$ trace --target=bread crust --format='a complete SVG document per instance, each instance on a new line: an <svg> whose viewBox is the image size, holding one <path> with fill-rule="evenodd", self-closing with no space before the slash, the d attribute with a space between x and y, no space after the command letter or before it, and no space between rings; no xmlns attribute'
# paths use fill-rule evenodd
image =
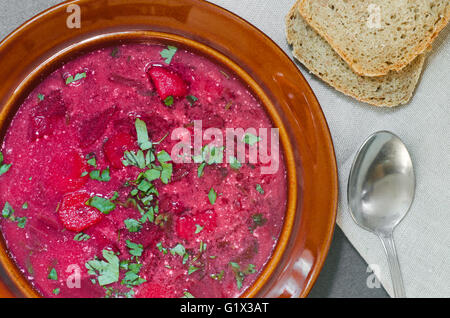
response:
<svg viewBox="0 0 450 318"><path fill-rule="evenodd" d="M385 107L392 107L407 103L411 98L417 83L420 77L425 57L424 54L419 55L412 63L408 69L403 70L405 79L410 81L407 84L407 90L398 90L403 93L402 97L395 100L382 96L380 97L375 94L371 95L369 91L364 94L356 94L354 90L343 82L339 81L333 81L332 76L327 76L320 73L313 63L301 54L297 43L298 37L294 29L295 25L292 23L300 23L295 20L298 17L302 18L297 9L298 1L291 9L285 19L286 27L286 35L288 43L293 46L293 56L309 69L312 73L337 90L360 101L374 106ZM373 81L377 81L381 84L387 85L392 81L394 81L396 76L404 76L400 73L390 72L386 75L375 78L362 76L355 73L347 64L343 62L346 67L345 71L346 75L359 77L357 79L361 86L368 85L372 85ZM331 54L335 56L337 61L341 57L327 44L326 44ZM325 41L317 32L313 32L321 41Z"/></svg>
<svg viewBox="0 0 450 318"><path fill-rule="evenodd" d="M388 66L379 64L377 68L366 68L360 64L353 63L353 57L348 55L333 38L329 36L325 30L310 16L308 14L306 8L308 1L320 1L318 0L298 0L298 9L301 15L316 32L321 35L342 58L344 60L350 65L354 72L362 76L369 76L373 77L386 75L391 71L400 71L408 65L419 55L427 51L431 46L435 39L448 23L450 19L450 0L446 8L445 14L436 25L433 33L428 37L421 41L404 55L404 59L392 64Z"/></svg>

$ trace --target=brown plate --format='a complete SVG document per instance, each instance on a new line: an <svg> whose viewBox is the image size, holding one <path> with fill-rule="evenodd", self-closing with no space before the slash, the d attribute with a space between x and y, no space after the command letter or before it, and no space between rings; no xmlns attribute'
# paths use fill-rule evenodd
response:
<svg viewBox="0 0 450 318"><path fill-rule="evenodd" d="M25 23L0 43L0 68L6 76L0 87L0 132L3 137L11 119L24 99L40 80L67 60L92 49L119 42L132 41L155 41L187 47L215 60L237 74L249 87L265 107L275 126L280 129L280 136L286 160L288 179L288 202L284 227L272 257L254 284L245 292L244 297L303 297L308 294L321 269L330 245L335 222L338 192L337 171L333 146L327 124L320 107L311 89L293 62L276 44L256 28L237 16L208 2L197 0L72 0L49 9ZM0 237L0 296L34 297L39 296L15 265L7 251L4 240ZM66 25L68 5L77 4L81 9L81 28L68 29Z"/></svg>

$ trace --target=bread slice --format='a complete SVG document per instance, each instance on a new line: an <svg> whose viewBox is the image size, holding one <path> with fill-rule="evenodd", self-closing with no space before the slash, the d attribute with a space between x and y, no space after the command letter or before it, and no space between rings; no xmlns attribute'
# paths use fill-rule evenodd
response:
<svg viewBox="0 0 450 318"><path fill-rule="evenodd" d="M420 76L424 61L424 54L420 55L411 63L400 72L391 72L387 75L378 77L365 77L354 73L347 63L339 56L325 40L312 29L302 17L297 9L297 2L286 17L286 26L287 40L293 47L293 55L313 73L338 90L361 101L377 106L391 107L407 103L410 99Z"/></svg>
<svg viewBox="0 0 450 318"><path fill-rule="evenodd" d="M360 0L300 0L299 7L300 13L307 22L324 38L328 41L333 48L351 67L356 73L366 76L378 76L387 74L391 70L398 71L405 67L426 50L438 34L448 23L450 16L450 0L372 0L368 1Z"/></svg>

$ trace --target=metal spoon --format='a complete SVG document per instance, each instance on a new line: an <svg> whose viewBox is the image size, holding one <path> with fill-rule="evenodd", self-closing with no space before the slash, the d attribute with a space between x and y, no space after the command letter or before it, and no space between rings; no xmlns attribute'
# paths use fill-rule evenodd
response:
<svg viewBox="0 0 450 318"><path fill-rule="evenodd" d="M407 149L399 137L387 131L380 131L370 136L361 147L353 163L348 181L347 198L352 217L359 226L378 235L381 240L387 256L395 297L405 297L404 286L393 237L393 231L407 213L413 201L415 190L415 176L411 159Z"/></svg>

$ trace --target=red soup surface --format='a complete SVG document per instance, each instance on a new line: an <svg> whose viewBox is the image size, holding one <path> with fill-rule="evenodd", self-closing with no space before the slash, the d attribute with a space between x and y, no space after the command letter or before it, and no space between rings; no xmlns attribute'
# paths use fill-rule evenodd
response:
<svg viewBox="0 0 450 318"><path fill-rule="evenodd" d="M39 293L46 297L238 297L251 285L270 258L283 224L287 197L286 170L282 153L277 149L278 170L270 174L262 174L261 168L269 164L241 162L234 156L225 161L224 148L214 139L200 142L204 152L188 154L193 157L192 163L179 163L171 152L180 139L172 138L173 129L179 129L190 140L194 140L195 121L201 121L202 129L214 128L225 135L227 128L272 129L273 125L261 105L242 82L206 58L185 50L154 44L125 44L118 47L105 48L80 57L66 64L46 78L23 103L9 127L1 149L0 178L1 230L12 258ZM235 142L245 146L247 160L251 148L265 141L261 137L248 133Z"/></svg>

